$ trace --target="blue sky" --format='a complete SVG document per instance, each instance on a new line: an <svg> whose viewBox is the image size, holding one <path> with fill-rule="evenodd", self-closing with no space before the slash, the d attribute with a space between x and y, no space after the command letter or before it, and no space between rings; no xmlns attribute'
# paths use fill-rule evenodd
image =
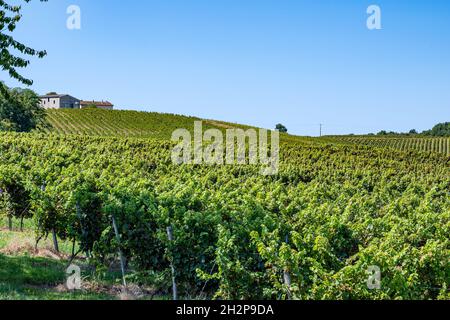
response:
<svg viewBox="0 0 450 320"><path fill-rule="evenodd" d="M450 1L378 0L315 1L289 0L152 0L109 1L105 0L50 0L46 4L33 0L32 4L24 5L23 18L15 33L16 38L37 49L47 49L48 55L44 60L34 60L24 73L35 81L32 88L39 93L54 91L71 94L82 99L110 100L119 108L184 114L273 128L280 121L293 133L303 135L318 135L319 123L323 123L325 134L361 133L376 132L382 129L404 131L414 128L424 130L439 122L450 121ZM382 30L368 30L366 8L372 4L380 5L382 12ZM81 8L82 30L68 30L66 9L73 3ZM8 85L17 86L17 82L6 80ZM8 76L0 71L1 80Z"/></svg>

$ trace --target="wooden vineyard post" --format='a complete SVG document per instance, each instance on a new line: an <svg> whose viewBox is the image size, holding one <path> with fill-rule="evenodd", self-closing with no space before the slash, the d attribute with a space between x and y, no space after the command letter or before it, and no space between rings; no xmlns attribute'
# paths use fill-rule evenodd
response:
<svg viewBox="0 0 450 320"><path fill-rule="evenodd" d="M82 216L80 206L78 200L76 203L76 211L78 219L79 219L82 236L82 241L86 241L86 237L87 235L85 230L83 226ZM85 252L88 257L90 258L90 254L89 252ZM88 251L87 249L84 251Z"/></svg>
<svg viewBox="0 0 450 320"><path fill-rule="evenodd" d="M286 267L283 272L283 278L285 286L287 287L288 298L290 301L292 297L291 296L290 287L291 289L291 276L289 272L289 269L288 271ZM287 245L289 241L289 237L287 233L285 240L285 241Z"/></svg>
<svg viewBox="0 0 450 320"><path fill-rule="evenodd" d="M55 251L58 253L60 252L59 249L58 241L55 229L52 230L52 235L54 247Z"/></svg>
<svg viewBox="0 0 450 320"><path fill-rule="evenodd" d="M53 227L52 232L52 236L54 248L55 252L59 253L59 246L56 231ZM46 188L45 183L41 186L41 191L44 192L45 192ZM36 246L37 248L37 243Z"/></svg>
<svg viewBox="0 0 450 320"><path fill-rule="evenodd" d="M114 215L112 215L112 221L113 227L115 234L117 240L119 245L119 250L118 248L120 262L121 266L122 278L123 282L123 286L126 287L125 272L125 267L124 260L123 256L122 251L120 248L120 237L115 219Z"/></svg>
<svg viewBox="0 0 450 320"><path fill-rule="evenodd" d="M175 302L178 298L177 289L175 274L175 270L173 262L173 255L172 255L170 263L172 275L172 281L173 299ZM172 227L167 227L167 234L169 242L172 242L173 240L173 234Z"/></svg>

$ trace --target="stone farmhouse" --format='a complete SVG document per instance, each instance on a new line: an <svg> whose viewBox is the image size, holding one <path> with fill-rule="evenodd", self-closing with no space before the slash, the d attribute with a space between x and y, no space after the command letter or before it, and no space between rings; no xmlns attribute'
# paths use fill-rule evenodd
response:
<svg viewBox="0 0 450 320"><path fill-rule="evenodd" d="M48 109L79 109L94 106L101 109L113 110L114 105L108 101L88 101L80 100L70 95L66 94L61 94L51 93L46 95L40 96L40 104L43 108Z"/></svg>

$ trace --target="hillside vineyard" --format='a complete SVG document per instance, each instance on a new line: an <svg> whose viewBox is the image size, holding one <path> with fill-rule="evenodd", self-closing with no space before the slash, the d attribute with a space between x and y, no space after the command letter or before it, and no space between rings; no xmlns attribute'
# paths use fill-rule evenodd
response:
<svg viewBox="0 0 450 320"><path fill-rule="evenodd" d="M107 266L120 249L127 262L129 275L144 278L159 275L167 290L170 286L170 264L174 267L180 295L216 297L227 299L355 299L381 299L385 298L422 299L449 298L450 268L450 158L443 155L351 145L341 145L302 139L281 139L279 172L272 176L261 176L259 165L174 165L171 160L172 143L168 141L128 138L75 136L39 133L31 134L2 133L0 140L0 181L2 192L13 193L22 189L23 201L29 202L38 237L54 232L61 238L76 242L81 251L90 255L98 267ZM379 291L368 287L368 271L374 266L378 267L381 272ZM111 223L113 217L121 234L118 242ZM173 232L173 241L168 242L166 231L169 226Z"/></svg>
<svg viewBox="0 0 450 320"><path fill-rule="evenodd" d="M341 137L334 137L333 139L338 142L338 141L384 148L387 147L404 151L415 150L425 152L432 152L439 153L450 156L450 137L399 137L389 137L385 138L381 137L357 137L343 136Z"/></svg>
<svg viewBox="0 0 450 320"><path fill-rule="evenodd" d="M108 111L96 109L72 110L61 109L47 111L50 127L40 128L40 132L97 136L115 136L156 139L161 140L170 140L172 132L180 128L194 130L194 122L202 120L198 118L177 115L130 111ZM384 148L391 148L403 151L413 150L418 151L439 153L450 156L450 137L439 138L429 137L382 137L360 136L335 136L337 137L309 138L301 138L302 141L309 140L319 142L365 145ZM230 128L238 128L247 129L251 127L215 121L203 120L204 130L218 128L224 130ZM284 139L293 142L297 142L299 137L284 135Z"/></svg>

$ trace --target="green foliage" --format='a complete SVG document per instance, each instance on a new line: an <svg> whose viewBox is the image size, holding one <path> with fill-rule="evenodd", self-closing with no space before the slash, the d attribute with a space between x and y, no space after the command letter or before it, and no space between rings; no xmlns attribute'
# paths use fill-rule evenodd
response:
<svg viewBox="0 0 450 320"><path fill-rule="evenodd" d="M288 130L285 126L281 124L277 124L275 129L282 133L287 133L288 131Z"/></svg>
<svg viewBox="0 0 450 320"><path fill-rule="evenodd" d="M97 109L97 106L94 104L88 104L87 106L82 109Z"/></svg>
<svg viewBox="0 0 450 320"><path fill-rule="evenodd" d="M9 166L1 165L0 168L0 209L10 218L22 219L31 217L30 202L30 194L26 187L23 175L24 173L21 168L13 165Z"/></svg>
<svg viewBox="0 0 450 320"><path fill-rule="evenodd" d="M436 125L430 130L423 131L421 134L423 136L445 137L450 137L450 122L446 122L444 123L440 123ZM417 135L419 134L416 129L411 129L408 133L389 131L383 130L376 134L379 136L402 136L406 137L412 135ZM374 135L372 132L371 134L367 134L372 136Z"/></svg>
<svg viewBox="0 0 450 320"><path fill-rule="evenodd" d="M11 89L5 88L6 92L0 92L0 131L8 131L27 132L32 130L39 126L43 127L47 126L45 111L44 109L40 107L38 96L31 90Z"/></svg>
<svg viewBox="0 0 450 320"><path fill-rule="evenodd" d="M31 85L33 81L22 76L17 69L27 67L31 62L22 57L17 56L14 52L18 52L26 56L34 56L42 59L46 54L46 52L33 49L14 39L11 34L15 29L22 16L21 14L22 6L14 4L9 4L10 1L0 0L0 65L1 69L7 72L11 78L15 79L24 84ZM0 92L5 92L6 90L5 86L0 81ZM31 0L22 0L27 3ZM46 2L48 0L39 0L42 2Z"/></svg>
<svg viewBox="0 0 450 320"><path fill-rule="evenodd" d="M444 122L446 123L442 123L438 124L431 129L432 130L425 131L421 134L425 135L441 137L450 137L450 122Z"/></svg>
<svg viewBox="0 0 450 320"><path fill-rule="evenodd" d="M143 282L154 279L163 291L170 291L170 262L174 265L181 297L213 297L227 299L388 299L448 299L450 244L449 236L450 230L450 175L447 157L442 155L342 144L331 144L318 140L292 140L287 136L281 147L281 163L279 173L271 177L260 176L258 166L204 166L172 164L170 154L173 144L163 140L154 140L39 134L2 133L0 141L0 160L9 172L18 172L27 189L39 234L47 234L55 229L59 237L77 241L84 251L88 251L101 271L116 262L119 247L126 259L128 278ZM367 269L373 265L379 266L382 274L380 291L367 288ZM116 221L120 237L116 239L111 221L113 215ZM174 241L168 241L166 230L170 226L173 230ZM290 286L284 281L287 274L291 280Z"/></svg>
<svg viewBox="0 0 450 320"><path fill-rule="evenodd" d="M439 153L446 155L450 155L450 138L426 137L415 135L409 137L407 136L398 137L394 136L381 136L383 137L375 136L343 136L327 137L322 141L335 142L339 142L376 147L387 148L391 148L407 152L408 151L415 151Z"/></svg>
<svg viewBox="0 0 450 320"><path fill-rule="evenodd" d="M148 138L163 140L170 140L173 131L180 128L185 128L192 132L194 128L194 121L203 121L203 127L204 131L213 128L217 128L223 131L229 128L241 128L245 129L250 128L247 126L208 120L202 120L198 118L180 115L166 114L151 112L143 112L127 110L105 110L98 108L84 108L72 110L62 109L47 110L47 119L50 125L49 127L43 127L39 128L41 132L48 132L62 134L73 134L95 136L102 136L125 137Z"/></svg>

